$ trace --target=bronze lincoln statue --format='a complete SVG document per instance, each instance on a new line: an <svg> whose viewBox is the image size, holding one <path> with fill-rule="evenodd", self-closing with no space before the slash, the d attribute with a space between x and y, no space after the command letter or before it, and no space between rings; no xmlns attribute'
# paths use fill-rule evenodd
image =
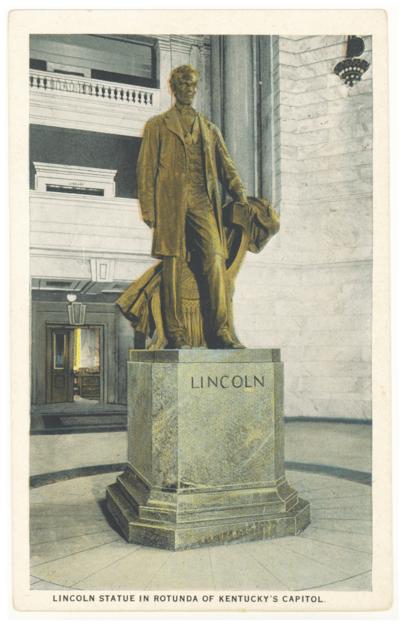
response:
<svg viewBox="0 0 400 621"><path fill-rule="evenodd" d="M191 106L196 93L199 74L190 64L174 68L170 76L170 86L175 98L175 105L168 111L152 118L146 123L137 166L138 196L143 219L153 230L152 256L163 260L131 285L117 301L122 311L132 322L137 331L153 339L150 348L181 348L199 346L226 349L243 347L234 333L232 314L233 281L246 251L258 252L279 228L279 221L270 204L264 199L247 198L245 190L219 129ZM220 185L233 199L222 208Z"/></svg>

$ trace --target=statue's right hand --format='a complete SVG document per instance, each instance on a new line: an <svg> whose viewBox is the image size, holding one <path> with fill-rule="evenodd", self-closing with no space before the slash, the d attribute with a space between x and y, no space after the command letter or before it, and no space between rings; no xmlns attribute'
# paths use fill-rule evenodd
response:
<svg viewBox="0 0 400 621"><path fill-rule="evenodd" d="M154 228L154 226L155 224L153 220L146 218L144 218L144 221L146 225L150 228Z"/></svg>

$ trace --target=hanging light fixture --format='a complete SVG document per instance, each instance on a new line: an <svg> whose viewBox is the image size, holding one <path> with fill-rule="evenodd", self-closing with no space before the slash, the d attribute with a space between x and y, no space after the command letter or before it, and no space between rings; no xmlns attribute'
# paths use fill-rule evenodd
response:
<svg viewBox="0 0 400 621"><path fill-rule="evenodd" d="M79 326L85 324L86 305L76 301L77 297L75 294L68 294L67 297L68 303L67 307L69 320L70 325Z"/></svg>
<svg viewBox="0 0 400 621"><path fill-rule="evenodd" d="M334 69L335 74L339 76L347 86L353 87L354 83L360 81L363 75L369 67L369 63L364 59L359 58L364 51L365 47L363 39L355 35L349 35L347 42L346 59L337 63Z"/></svg>

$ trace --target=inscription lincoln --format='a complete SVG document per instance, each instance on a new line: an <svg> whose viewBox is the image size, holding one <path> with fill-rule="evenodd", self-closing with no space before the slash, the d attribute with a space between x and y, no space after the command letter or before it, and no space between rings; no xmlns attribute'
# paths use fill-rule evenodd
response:
<svg viewBox="0 0 400 621"><path fill-rule="evenodd" d="M252 376L244 375L245 376L237 375L232 376L226 375L220 376L205 376L191 377L191 389L221 388L226 389L231 387L236 388L248 388L265 387L265 380L264 376L259 377L255 375Z"/></svg>

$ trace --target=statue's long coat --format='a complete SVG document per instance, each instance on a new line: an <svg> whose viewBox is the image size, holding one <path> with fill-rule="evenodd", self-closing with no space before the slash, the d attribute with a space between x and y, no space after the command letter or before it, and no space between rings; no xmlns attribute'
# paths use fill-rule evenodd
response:
<svg viewBox="0 0 400 621"><path fill-rule="evenodd" d="M187 172L188 160L182 127L178 117L178 110L174 107L164 113L152 118L146 123L137 166L138 194L143 218L155 221L153 240L152 255L156 257L186 255L185 231L185 216L187 185ZM199 119L204 158L205 181L208 195L214 210L223 247L226 252L226 243L224 229L222 223L222 211L219 182L225 187L233 198L240 202L246 201L246 194L235 166L229 154L219 129L204 116L199 113Z"/></svg>

